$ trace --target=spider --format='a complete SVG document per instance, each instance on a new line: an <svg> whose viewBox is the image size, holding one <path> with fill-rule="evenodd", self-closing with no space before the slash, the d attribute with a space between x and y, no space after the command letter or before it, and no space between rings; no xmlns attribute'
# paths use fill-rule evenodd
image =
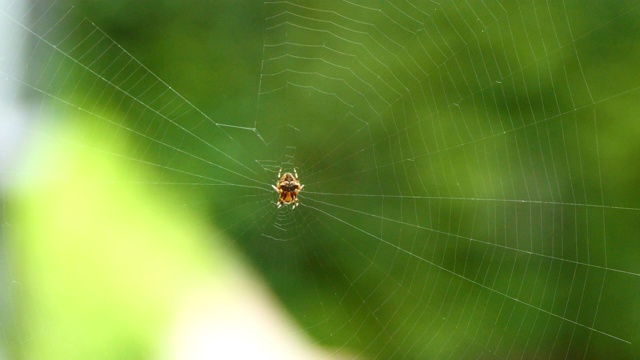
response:
<svg viewBox="0 0 640 360"><path fill-rule="evenodd" d="M297 197L298 193L303 189L304 185L301 185L298 176L296 169L294 167L293 174L289 172L285 173L281 176L282 169L279 170L278 176L278 180L276 185L272 185L273 189L279 193L279 199L276 204L279 209L283 205L292 204L292 209L294 209L299 205L299 201Z"/></svg>

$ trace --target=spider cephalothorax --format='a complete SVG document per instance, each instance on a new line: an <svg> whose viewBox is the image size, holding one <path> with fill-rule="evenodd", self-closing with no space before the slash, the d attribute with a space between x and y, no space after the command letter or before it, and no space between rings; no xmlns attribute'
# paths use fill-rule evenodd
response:
<svg viewBox="0 0 640 360"><path fill-rule="evenodd" d="M299 192L303 189L304 185L301 185L298 176L296 169L294 167L293 173L286 173L282 175L281 174L282 169L281 168L278 174L278 180L276 185L272 185L273 189L279 193L279 199L277 203L276 202L278 209L283 205L292 204L293 210L299 203L297 196Z"/></svg>

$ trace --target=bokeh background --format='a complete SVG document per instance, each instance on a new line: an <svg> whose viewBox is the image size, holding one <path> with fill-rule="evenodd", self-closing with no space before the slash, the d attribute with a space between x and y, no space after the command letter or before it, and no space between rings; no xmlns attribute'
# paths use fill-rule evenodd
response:
<svg viewBox="0 0 640 360"><path fill-rule="evenodd" d="M125 318L108 331L97 324L98 339L121 333L110 342L124 345L118 353L99 350L108 358L154 358L149 348L163 326L184 278L200 279L218 259L241 255L315 344L366 358L632 358L638 354L640 270L640 190L639 95L640 5L597 1L461 3L308 1L262 2L204 1L61 1L28 3L26 16L15 18L13 3L3 9L4 20L14 24L20 53L18 70L3 70L4 82L18 86L8 96L25 104L34 121L19 126L25 144L18 165L6 169L3 199L5 270L4 348L18 356L47 353L84 323L104 324L76 310L72 275L84 274L78 283L125 303L101 303L100 296L83 298L85 307L105 307L99 316ZM270 188L280 167L297 170L305 187L298 210L274 208L275 194ZM167 248L170 254L178 238L207 237L200 232L211 231L210 244L190 248L177 264L168 253L145 255L154 243L131 250L128 244L176 231ZM142 308L164 298L148 316L132 319L118 310ZM82 224L83 252L75 242L63 243L74 224ZM57 321L68 316L46 312L41 307L77 313L67 328ZM100 259L113 259L99 277L87 270ZM147 214L128 227L124 208ZM73 253L100 255L81 262L68 262ZM138 287L139 283L156 284L175 275L171 286ZM43 276L66 262L70 266L56 275ZM50 332L59 334L50 342L34 340ZM122 233L108 232L115 222ZM54 293L58 302L41 300ZM148 199L170 199L158 205ZM101 349L87 340L87 349Z"/></svg>

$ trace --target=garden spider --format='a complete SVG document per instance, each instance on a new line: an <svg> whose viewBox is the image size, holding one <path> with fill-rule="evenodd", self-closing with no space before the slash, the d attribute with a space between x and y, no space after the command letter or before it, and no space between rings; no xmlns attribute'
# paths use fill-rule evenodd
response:
<svg viewBox="0 0 640 360"><path fill-rule="evenodd" d="M273 189L279 193L279 199L276 204L279 209L283 205L292 204L292 209L294 209L299 205L299 201L297 197L298 193L303 189L304 185L301 185L298 176L297 172L295 168L293 170L293 174L288 172L281 175L282 169L281 167L278 174L278 180L276 185L272 185Z"/></svg>

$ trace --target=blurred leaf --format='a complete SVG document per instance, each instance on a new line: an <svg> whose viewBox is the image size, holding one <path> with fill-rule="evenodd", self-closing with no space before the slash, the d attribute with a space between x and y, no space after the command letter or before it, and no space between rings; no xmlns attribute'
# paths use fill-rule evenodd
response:
<svg viewBox="0 0 640 360"><path fill-rule="evenodd" d="M198 215L180 206L175 197L150 186L145 171L127 166L110 154L122 151L125 146L117 137L109 137L109 142L99 135L105 130L98 127L61 126L48 132L54 138L66 141L51 141L41 137L21 174L19 187L11 199L10 216L16 230L11 244L20 284L20 311L24 322L21 339L25 359L131 359L150 358L157 349L178 305L226 263L209 243L213 238Z"/></svg>

